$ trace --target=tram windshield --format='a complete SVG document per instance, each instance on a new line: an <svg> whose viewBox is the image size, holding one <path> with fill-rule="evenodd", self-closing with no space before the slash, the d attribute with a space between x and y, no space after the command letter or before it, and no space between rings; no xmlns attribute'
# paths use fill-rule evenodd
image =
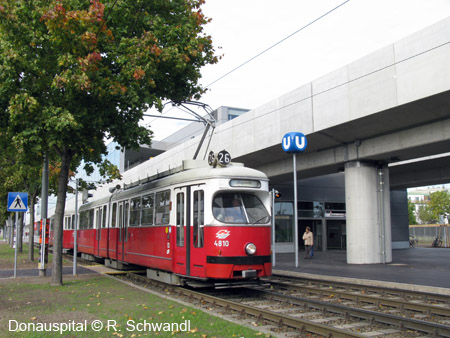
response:
<svg viewBox="0 0 450 338"><path fill-rule="evenodd" d="M245 193L220 193L215 196L213 203L213 214L216 219L222 222L226 223L267 224L270 220L270 216L263 204L257 196Z"/></svg>

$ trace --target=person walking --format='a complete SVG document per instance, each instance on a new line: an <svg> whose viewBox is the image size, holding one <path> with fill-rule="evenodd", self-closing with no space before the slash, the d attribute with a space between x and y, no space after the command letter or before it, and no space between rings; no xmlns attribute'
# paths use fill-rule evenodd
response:
<svg viewBox="0 0 450 338"><path fill-rule="evenodd" d="M309 226L307 226L306 229L305 234L304 232L303 237L306 253L306 257L305 255L304 259L311 259L311 252L313 245L313 234Z"/></svg>

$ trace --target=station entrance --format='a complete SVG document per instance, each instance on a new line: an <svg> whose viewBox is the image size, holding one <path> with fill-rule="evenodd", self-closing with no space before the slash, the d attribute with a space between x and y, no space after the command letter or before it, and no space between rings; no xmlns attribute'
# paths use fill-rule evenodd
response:
<svg viewBox="0 0 450 338"><path fill-rule="evenodd" d="M346 250L346 226L345 221L341 220L327 220L327 249L335 249Z"/></svg>
<svg viewBox="0 0 450 338"><path fill-rule="evenodd" d="M304 242L302 238L307 226L309 226L314 236L314 249L318 251L335 250L346 250L346 218L345 203L331 202L310 202L300 201L298 205L298 249L301 251L305 249ZM293 203L288 201L280 201L275 204L275 230L276 236L277 252L294 252L294 232Z"/></svg>
<svg viewBox="0 0 450 338"><path fill-rule="evenodd" d="M331 249L346 250L346 225L345 220L339 219L341 220L329 219L324 218L319 220L315 219L298 219L299 249L304 251L304 242L302 238L307 226L309 226L314 236L314 249L320 251Z"/></svg>

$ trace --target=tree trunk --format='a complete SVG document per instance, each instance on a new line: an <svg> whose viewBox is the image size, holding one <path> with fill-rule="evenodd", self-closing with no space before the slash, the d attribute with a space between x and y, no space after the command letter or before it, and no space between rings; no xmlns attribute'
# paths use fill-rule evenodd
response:
<svg viewBox="0 0 450 338"><path fill-rule="evenodd" d="M35 215L34 217L35 209L35 195L31 195L30 204L30 217L29 238L29 243L28 258L30 262L34 262L34 227Z"/></svg>
<svg viewBox="0 0 450 338"><path fill-rule="evenodd" d="M23 226L25 213L24 212L20 212L18 219L18 224L15 226L17 227L16 234L16 238L17 252L22 254L23 250L22 246L23 242Z"/></svg>
<svg viewBox="0 0 450 338"><path fill-rule="evenodd" d="M8 232L8 243L12 248L12 237L13 239L12 230L13 232L12 224L12 220L10 215L8 218L7 224Z"/></svg>
<svg viewBox="0 0 450 338"><path fill-rule="evenodd" d="M15 222L16 224L15 218L15 214L14 217L11 217L10 215L10 247L13 248L14 248L15 241L14 238L16 234L16 227Z"/></svg>
<svg viewBox="0 0 450 338"><path fill-rule="evenodd" d="M65 148L61 156L61 170L59 175L58 184L57 200L53 228L54 233L53 244L52 280L51 284L54 286L59 286L63 285L62 274L62 251L63 229L63 224L65 204L70 163L72 159L72 155L71 151Z"/></svg>

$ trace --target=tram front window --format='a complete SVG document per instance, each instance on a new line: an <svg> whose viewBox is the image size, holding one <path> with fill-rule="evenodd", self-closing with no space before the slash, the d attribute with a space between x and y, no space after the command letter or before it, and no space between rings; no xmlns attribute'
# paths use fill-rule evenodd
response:
<svg viewBox="0 0 450 338"><path fill-rule="evenodd" d="M270 217L266 209L263 204L257 196L251 194L241 193L220 193L215 196L213 203L213 214L216 219L222 222L227 223L265 224L270 221Z"/></svg>

